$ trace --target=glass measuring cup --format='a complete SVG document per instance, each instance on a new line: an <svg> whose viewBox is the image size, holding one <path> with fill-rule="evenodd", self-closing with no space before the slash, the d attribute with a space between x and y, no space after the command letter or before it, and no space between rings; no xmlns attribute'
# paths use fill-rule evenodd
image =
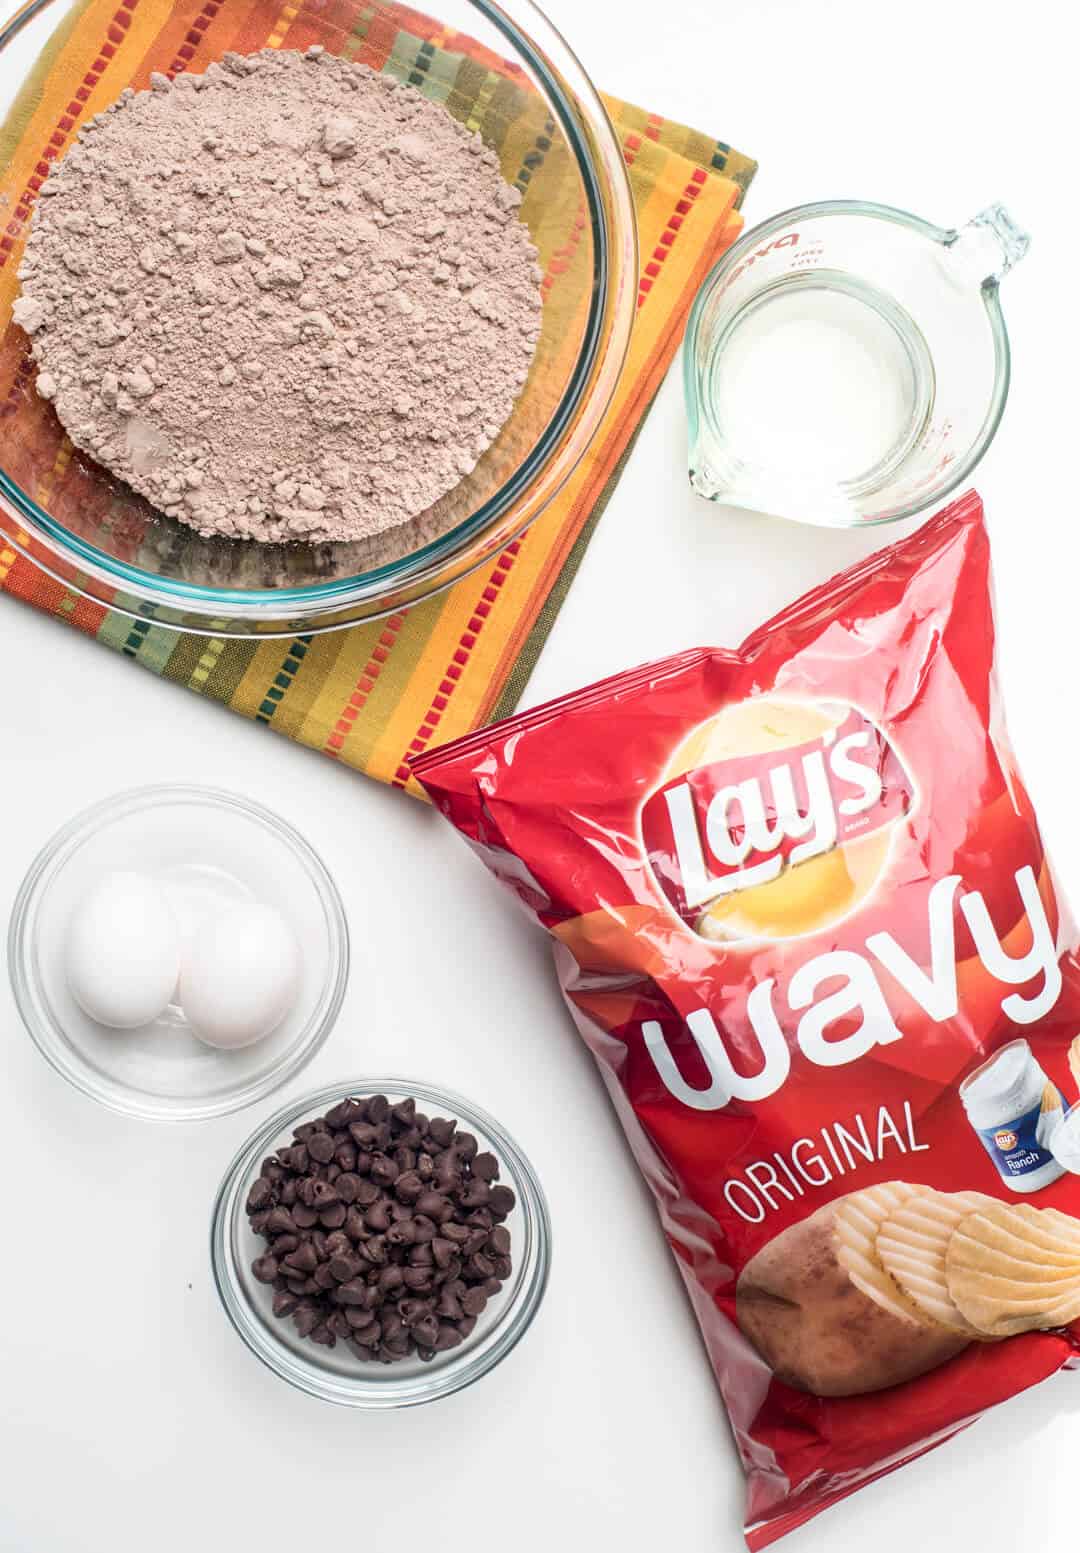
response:
<svg viewBox="0 0 1080 1553"><path fill-rule="evenodd" d="M1025 254L1030 242L1001 205L990 206L959 230L945 230L888 206L838 200L791 209L747 233L716 266L694 305L685 343L684 372L690 427L690 479L695 490L707 499L825 526L851 526L906 518L941 499L966 478L994 436L1007 398L1010 372L1009 346L997 288L1001 279Z"/></svg>

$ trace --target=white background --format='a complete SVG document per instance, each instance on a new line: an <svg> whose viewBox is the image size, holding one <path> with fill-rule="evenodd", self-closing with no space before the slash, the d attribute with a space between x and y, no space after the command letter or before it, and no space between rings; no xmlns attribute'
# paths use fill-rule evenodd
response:
<svg viewBox="0 0 1080 1553"><path fill-rule="evenodd" d="M389 1547L401 1536L448 1548L676 1550L699 1553L741 1548L741 1482L718 1397L683 1293L601 1088L558 1000L542 937L526 926L448 829L423 808L163 682L12 601L0 601L3 831L0 902L8 903L39 844L75 810L121 787L161 780L205 780L246 792L295 822L329 861L345 899L356 948L351 986L337 1033L290 1093L381 1068L451 1084L500 1116L532 1156L550 1195L557 1249L549 1297L527 1341L479 1387L439 1405L386 1416L353 1415L295 1394L257 1364L228 1327L211 1285L206 1246L210 1202L227 1161L269 1106L192 1129L117 1120L67 1087L37 1056L0 984L4 1052L0 1121L5 1180L0 1281L0 1548L5 1553L178 1553L189 1548ZM1002 293L1015 349L1014 391L1002 432L979 473L994 540L1001 619L1001 660L1013 732L1062 876L1080 895L1080 814L1076 800L1077 519L1075 89L1061 6L968 0L649 0L548 0L548 6L601 86L721 135L761 159L746 210L751 223L798 201L862 195L952 226L998 198L1035 234L1032 252ZM687 494L680 385L673 374L639 442L528 692L535 701L626 665L691 644L730 643L792 596L890 537L800 530L708 507ZM1000 1410L957 1441L850 1500L790 1539L785 1549L884 1553L1075 1541L1080 1376L1065 1375Z"/></svg>

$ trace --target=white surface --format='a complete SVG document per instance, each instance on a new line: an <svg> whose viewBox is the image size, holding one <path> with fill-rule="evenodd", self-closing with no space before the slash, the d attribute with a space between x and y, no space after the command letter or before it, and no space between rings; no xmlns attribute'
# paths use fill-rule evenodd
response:
<svg viewBox="0 0 1080 1553"><path fill-rule="evenodd" d="M299 1086L386 1068L451 1084L500 1117L531 1154L549 1191L557 1245L549 1299L526 1343L477 1389L435 1406L388 1417L357 1417L293 1394L255 1363L228 1328L210 1282L206 1243L211 1199L228 1159L268 1108L188 1130L121 1122L98 1110L46 1069L19 1027L6 985L0 986L6 1045L0 1127L7 1162L0 1331L0 1548L5 1553L184 1553L195 1548L300 1548L314 1538L388 1548L410 1523L453 1552L489 1541L518 1553L597 1549L739 1550L742 1490L735 1458L688 1306L600 1086L559 1002L542 937L528 929L449 830L418 806L165 683L9 600L2 602L4 819L0 898L9 899L39 843L75 809L122 786L169 779L208 780L249 793L298 825L328 860L344 895L355 942L354 974L340 1028ZM1004 297L1015 349L1015 390L1003 431L979 475L992 526L1001 603L1002 661L1013 731L1063 878L1080 894L1080 831L1073 773L1077 581L1074 281L1078 230L1071 176L1075 91L1063 6L963 0L664 0L548 0L595 78L613 91L713 130L762 161L746 210L752 222L792 203L832 196L869 196L953 225L1001 197L1036 236ZM857 535L796 530L714 510L690 498L683 475L684 425L677 379L671 378L639 443L529 691L532 701L653 655L701 642L733 643L777 605L898 532ZM793 1553L903 1553L1075 1539L1080 1376L1064 1376L1006 1406L958 1441L858 1495L782 1544Z"/></svg>

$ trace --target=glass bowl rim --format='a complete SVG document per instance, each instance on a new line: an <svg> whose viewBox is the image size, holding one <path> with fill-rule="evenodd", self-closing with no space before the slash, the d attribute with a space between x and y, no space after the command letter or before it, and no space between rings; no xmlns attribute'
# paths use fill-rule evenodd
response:
<svg viewBox="0 0 1080 1553"><path fill-rule="evenodd" d="M248 1349L277 1377L316 1399L367 1411L379 1411L423 1404L450 1396L489 1373L516 1347L534 1320L548 1286L551 1262L551 1219L546 1197L531 1161L509 1132L485 1110L450 1088L409 1078L377 1076L346 1080L294 1099L266 1119L242 1144L227 1168L215 1198L210 1223L210 1256L215 1285L227 1318ZM346 1096L380 1094L411 1095L482 1131L497 1149L500 1162L511 1167L526 1230L524 1276L499 1318L492 1340L478 1351L466 1344L440 1368L398 1380L393 1364L376 1367L360 1386L349 1377L335 1376L290 1353L256 1317L239 1287L231 1250L231 1234L237 1215L243 1212L242 1188L273 1140L306 1115L315 1115Z"/></svg>
<svg viewBox="0 0 1080 1553"><path fill-rule="evenodd" d="M718 285L761 243L793 221L815 220L837 216L861 216L903 226L945 247L957 238L957 229L943 228L901 208L859 199L839 199L814 202L790 207L746 230L715 264L706 277L690 311L683 346L683 377L691 446L696 442L703 410L694 362L704 313ZM986 415L968 453L949 468L947 476L933 492L880 515L856 518L822 526L859 528L879 526L908 519L936 506L967 480L993 441L1003 417L1011 385L1011 349L1000 298L999 284L991 279L983 282L981 292L991 330L995 361L995 380Z"/></svg>
<svg viewBox="0 0 1080 1553"><path fill-rule="evenodd" d="M247 796L224 789L192 783L162 783L121 790L73 814L37 851L18 888L10 917L7 939L9 977L17 1010L29 1037L48 1064L78 1091L115 1113L150 1122L200 1122L236 1112L274 1092L304 1068L324 1044L337 1021L347 986L350 964L350 939L343 904L332 875L318 852L289 822ZM104 1082L65 1040L62 1031L41 1007L37 979L31 967L30 925L43 894L59 871L104 824L141 811L160 802L207 803L239 813L263 826L293 853L312 881L325 917L331 973L305 1025L286 1053L269 1071L243 1087L206 1102L165 1103L109 1080Z"/></svg>
<svg viewBox="0 0 1080 1553"><path fill-rule="evenodd" d="M231 613L247 629L280 615L295 617L272 634L295 634L297 611L313 611L316 617L357 604L376 603L398 587L420 586L419 600L434 595L485 562L486 555L440 582L439 568L462 558L471 560L470 548L509 515L539 476L556 469L568 451L577 416L589 403L588 388L614 344L617 361L600 399L593 405L591 434L567 461L539 507L499 539L500 549L518 538L561 491L579 463L613 397L628 352L634 313L633 287L612 285L620 256L606 229L604 187L609 184L620 221L628 225L633 260L637 257L636 214L629 178L617 137L595 85L566 41L534 0L514 0L515 12L523 12L539 43L494 0L465 0L495 27L527 63L542 86L569 145L583 183L595 256L588 315L581 349L560 399L536 444L521 466L482 506L442 536L392 562L352 576L304 586L263 589L213 588L160 575L109 555L56 521L0 467L0 508L48 552L54 567L9 530L6 539L37 566L96 602L136 618L158 610L191 611L215 634L248 634L221 628L220 617ZM24 25L57 0L30 0L0 27L0 54ZM82 585L87 577L101 590L121 589L120 596L103 599ZM587 137L609 141L607 157L593 155ZM560 83L566 69L577 75L569 97ZM587 135L575 123L574 105L580 108ZM331 619L325 630L350 625L353 621ZM619 304L614 321L607 319L613 296ZM75 582L53 567L74 569ZM181 629L197 630L201 627L185 620Z"/></svg>

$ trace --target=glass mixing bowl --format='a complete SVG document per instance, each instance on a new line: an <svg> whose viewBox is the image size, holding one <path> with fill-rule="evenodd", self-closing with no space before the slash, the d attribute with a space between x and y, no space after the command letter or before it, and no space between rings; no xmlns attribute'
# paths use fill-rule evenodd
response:
<svg viewBox="0 0 1080 1553"><path fill-rule="evenodd" d="M634 208L620 146L596 91L566 44L532 1L440 0L437 20L400 5L317 0L283 9L277 0L258 0L244 11L242 42L223 0L139 0L121 13L138 21L121 27L99 0L29 0L0 31L0 206L6 220L0 228L0 535L72 591L125 614L214 635L277 635L328 630L391 613L444 588L499 553L545 509L578 463L611 400L629 341L638 275ZM127 86L146 87L151 70L202 69L231 48L304 47L315 41L340 54L374 64L424 91L469 123L478 114L501 159L504 175L524 193L520 216L530 227L545 275L544 324L533 371L509 421L471 475L418 519L363 543L275 545L207 538L164 516L70 444L50 407L34 390L28 338L10 321L18 264L43 171L69 145L80 115L99 112ZM40 104L60 101L59 119L41 117Z"/></svg>

